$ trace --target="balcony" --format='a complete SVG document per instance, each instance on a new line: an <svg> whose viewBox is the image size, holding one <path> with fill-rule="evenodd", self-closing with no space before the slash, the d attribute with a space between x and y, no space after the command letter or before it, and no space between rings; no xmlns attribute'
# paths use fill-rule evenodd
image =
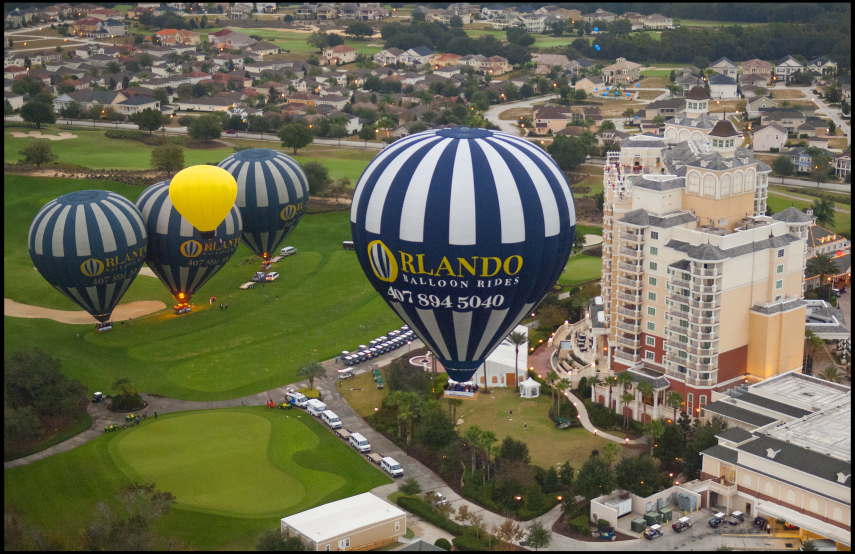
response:
<svg viewBox="0 0 855 554"><path fill-rule="evenodd" d="M641 317L641 310L630 310L623 307L618 307L618 313L623 316L636 319Z"/></svg>
<svg viewBox="0 0 855 554"><path fill-rule="evenodd" d="M691 323L696 324L714 325L718 325L720 323L717 319L710 317L705 317L689 316L688 319Z"/></svg>
<svg viewBox="0 0 855 554"><path fill-rule="evenodd" d="M623 351L619 349L615 349L614 354L614 358L628 362L634 363L639 362L640 358L637 354L633 354Z"/></svg>
<svg viewBox="0 0 855 554"><path fill-rule="evenodd" d="M699 340L716 340L719 338L716 333L704 333L685 330L682 332L687 335L691 338Z"/></svg>
<svg viewBox="0 0 855 554"><path fill-rule="evenodd" d="M621 232L619 235L622 241L632 242L633 243L638 244L642 243L644 239L643 235L637 235L637 234Z"/></svg>
<svg viewBox="0 0 855 554"><path fill-rule="evenodd" d="M639 340L634 340L628 339L622 336L618 336L616 340L620 344L626 347L634 349L638 349L641 345Z"/></svg>
<svg viewBox="0 0 855 554"><path fill-rule="evenodd" d="M690 304L690 297L678 294L672 292L668 296L672 301L683 304Z"/></svg>
<svg viewBox="0 0 855 554"><path fill-rule="evenodd" d="M707 302L696 300L690 300L689 303L691 307L702 309L712 309L717 308L717 302Z"/></svg>
<svg viewBox="0 0 855 554"><path fill-rule="evenodd" d="M624 255L636 259L641 259L643 256L643 250L639 249L634 249L621 247L619 250L621 255Z"/></svg>
<svg viewBox="0 0 855 554"><path fill-rule="evenodd" d="M719 354L715 349L701 349L690 346L685 349L691 354L701 356L711 356Z"/></svg>
<svg viewBox="0 0 855 554"><path fill-rule="evenodd" d="M673 377L680 379L686 379L687 377L687 373L681 372L675 369L671 369L669 368L666 372L667 375Z"/></svg>
<svg viewBox="0 0 855 554"><path fill-rule="evenodd" d="M634 304L641 304L641 294L628 294L624 292L619 292L617 297L626 302L631 302Z"/></svg>
<svg viewBox="0 0 855 554"><path fill-rule="evenodd" d="M680 365L687 366L688 362L688 358L682 358L673 353L670 351L665 355L665 359ZM685 378L688 375L680 373L679 375L681 378Z"/></svg>
<svg viewBox="0 0 855 554"><path fill-rule="evenodd" d="M625 262L619 262L618 267L622 270L633 273L643 273L643 264L636 264Z"/></svg>
<svg viewBox="0 0 855 554"><path fill-rule="evenodd" d="M687 368L694 371L703 372L708 372L717 371L716 365L712 364L704 364L692 363L690 362L685 364Z"/></svg>
<svg viewBox="0 0 855 554"><path fill-rule="evenodd" d="M634 323L627 323L622 321L618 321L616 325L617 328L626 331L634 333L638 333L640 330L640 324L639 320Z"/></svg>
<svg viewBox="0 0 855 554"><path fill-rule="evenodd" d="M680 286L686 287L690 286L692 282L691 279L685 279L680 275L675 274L671 276L671 283L675 285Z"/></svg>
<svg viewBox="0 0 855 554"><path fill-rule="evenodd" d="M628 279L621 276L618 280L621 285L636 289L641 289L642 285L642 281L639 279Z"/></svg>
<svg viewBox="0 0 855 554"><path fill-rule="evenodd" d="M668 329L673 333L683 334L688 336L690 332L688 331L690 330L686 327L681 327L677 325L668 325Z"/></svg>
<svg viewBox="0 0 855 554"><path fill-rule="evenodd" d="M712 294L722 292L719 288L714 285L702 285L694 284L690 287L692 291L698 293L707 293Z"/></svg>
<svg viewBox="0 0 855 554"><path fill-rule="evenodd" d="M691 270L692 275L709 277L713 277L722 276L722 271L716 268L712 269L706 269L693 267Z"/></svg>

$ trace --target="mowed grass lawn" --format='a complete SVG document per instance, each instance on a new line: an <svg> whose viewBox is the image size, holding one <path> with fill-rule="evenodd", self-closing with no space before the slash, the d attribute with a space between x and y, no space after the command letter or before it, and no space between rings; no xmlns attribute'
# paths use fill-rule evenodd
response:
<svg viewBox="0 0 855 554"><path fill-rule="evenodd" d="M376 383L373 378L373 374L370 371L342 382L342 386L338 390L348 403L360 417L367 419L373 416L375 407L379 407L383 399L389 393L388 389L378 389ZM381 375L385 381L386 375L385 369L381 368Z"/></svg>
<svg viewBox="0 0 855 554"><path fill-rule="evenodd" d="M278 528L280 518L329 502L368 491L391 480L303 410L269 410L264 407L241 407L159 415L159 419L150 418L135 428L107 434L73 450L4 472L4 502L15 506L39 529L56 531L72 540L92 517L95 503L103 500L116 509L115 494L133 482L151 482L176 496L176 507L156 525L163 535L177 538L194 549L251 549L261 532ZM44 501L49 490L50 501Z"/></svg>
<svg viewBox="0 0 855 554"><path fill-rule="evenodd" d="M812 204L812 200L801 200L779 196L770 191L767 201L767 205L771 208L772 212L776 213L792 206L800 210L803 210ZM833 232L838 233L851 229L851 213L835 212L835 224L827 227ZM841 205L841 209L849 209L849 206Z"/></svg>
<svg viewBox="0 0 855 554"><path fill-rule="evenodd" d="M575 255L570 258L561 275L558 279L557 283L564 286L570 286L575 285L599 278L601 274L602 259L600 257L588 256L580 253Z"/></svg>
<svg viewBox="0 0 855 554"><path fill-rule="evenodd" d="M242 244L232 259L196 294L194 313L176 317L170 309L134 320L132 325L115 325L112 332L98 335L90 325L66 325L43 319L4 318L4 350L10 352L37 347L49 350L51 355L62 360L63 372L79 379L92 391L102 390L119 377L130 377L140 391L189 400L211 400L237 398L296 382L296 369L309 359L325 360L400 326L400 321L366 279L353 252L342 250L341 241L351 239L349 211L305 216L284 244L296 246L300 253L272 266L282 276L277 281L249 290L238 290L258 269L258 259ZM27 234L31 221L41 207L50 200L73 190L109 189L135 201L144 188L99 181L6 176L4 192L4 297L26 304L77 311L78 306L59 293L34 271L27 247ZM172 299L158 279L139 275L122 300L159 300L171 307ZM208 305L210 295L230 305L227 311Z"/></svg>
<svg viewBox="0 0 855 554"><path fill-rule="evenodd" d="M552 401L549 391L537 399L521 399L515 389L491 388L489 395L477 395L477 400L464 400L462 405L457 407L457 417L464 420L457 427L461 434L471 425L477 425L486 430L494 430L500 442L507 436L527 443L532 458L532 462L545 468L553 467L568 461L576 469L580 468L594 449L601 450L607 441L579 427L565 430L558 430L547 416ZM513 410L513 419L509 420L509 410Z"/></svg>

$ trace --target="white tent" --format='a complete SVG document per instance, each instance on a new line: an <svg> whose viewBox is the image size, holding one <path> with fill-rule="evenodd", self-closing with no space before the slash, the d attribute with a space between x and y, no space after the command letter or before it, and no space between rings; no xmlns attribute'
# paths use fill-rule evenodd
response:
<svg viewBox="0 0 855 554"><path fill-rule="evenodd" d="M536 381L529 377L524 381L520 383L520 396L523 398L537 398L540 394L540 384Z"/></svg>

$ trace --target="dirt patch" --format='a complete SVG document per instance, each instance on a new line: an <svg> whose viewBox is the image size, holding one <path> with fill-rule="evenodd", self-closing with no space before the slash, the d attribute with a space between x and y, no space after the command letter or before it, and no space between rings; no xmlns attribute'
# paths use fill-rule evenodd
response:
<svg viewBox="0 0 855 554"><path fill-rule="evenodd" d="M732 113L738 111L738 107L745 104L745 100L723 100L721 101L710 101L709 110L710 113L721 113L725 112Z"/></svg>
<svg viewBox="0 0 855 554"><path fill-rule="evenodd" d="M842 150L846 149L849 143L847 138L841 138L830 138L828 142L829 144L829 148Z"/></svg>
<svg viewBox="0 0 855 554"><path fill-rule="evenodd" d="M522 117L526 117L529 118L533 117L533 112L532 108L512 108L500 113L498 117L500 120L504 120L508 121L513 120L518 120Z"/></svg>
<svg viewBox="0 0 855 554"><path fill-rule="evenodd" d="M632 101L618 100L610 100L612 101L605 102L599 105L600 109L600 113L604 119L621 117L624 111L629 107L631 107L635 110L637 110L639 106L643 106L645 103Z"/></svg>
<svg viewBox="0 0 855 554"><path fill-rule="evenodd" d="M349 210L351 205L351 198L338 198L340 199L310 196L306 209L306 213L312 214L333 212Z"/></svg>
<svg viewBox="0 0 855 554"><path fill-rule="evenodd" d="M670 82L669 76L645 76L638 81L641 86L636 88L665 88Z"/></svg>
<svg viewBox="0 0 855 554"><path fill-rule="evenodd" d="M788 99L803 98L805 97L804 93L800 90L788 89L771 89L771 97L774 99Z"/></svg>
<svg viewBox="0 0 855 554"><path fill-rule="evenodd" d="M662 95L664 91L654 90L638 90L638 98L642 100L652 100Z"/></svg>
<svg viewBox="0 0 855 554"><path fill-rule="evenodd" d="M78 138L78 136L68 132L61 132L56 135L44 135L39 131L30 131L29 133L11 132L12 137L19 138L43 138L55 141Z"/></svg>
<svg viewBox="0 0 855 554"><path fill-rule="evenodd" d="M4 316L35 319L50 319L64 324L94 325L95 319L85 311L69 311L52 309L18 303L8 298L4 298ZM120 321L133 317L137 318L157 312L167 307L162 301L136 301L117 306L112 315L113 321Z"/></svg>

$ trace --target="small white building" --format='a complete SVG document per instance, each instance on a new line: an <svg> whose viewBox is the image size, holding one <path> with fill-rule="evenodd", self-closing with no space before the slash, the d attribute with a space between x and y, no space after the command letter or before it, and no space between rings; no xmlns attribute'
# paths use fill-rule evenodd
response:
<svg viewBox="0 0 855 554"><path fill-rule="evenodd" d="M524 381L520 383L520 398L535 398L540 396L540 384L536 381L529 377Z"/></svg>
<svg viewBox="0 0 855 554"><path fill-rule="evenodd" d="M515 352L515 347L503 341L485 361L483 366L479 367L472 379L478 385L482 387L485 385L485 367L488 387L515 387L518 379L522 380L527 372L528 354L530 346L526 343L520 346L518 356ZM515 330L528 336L528 328L519 324ZM519 377L515 377L515 371L519 371Z"/></svg>
<svg viewBox="0 0 855 554"><path fill-rule="evenodd" d="M281 534L287 537L297 537L305 544L308 551L352 550L371 550L393 543L406 532L406 512L370 493L365 493L319 506L281 519Z"/></svg>

